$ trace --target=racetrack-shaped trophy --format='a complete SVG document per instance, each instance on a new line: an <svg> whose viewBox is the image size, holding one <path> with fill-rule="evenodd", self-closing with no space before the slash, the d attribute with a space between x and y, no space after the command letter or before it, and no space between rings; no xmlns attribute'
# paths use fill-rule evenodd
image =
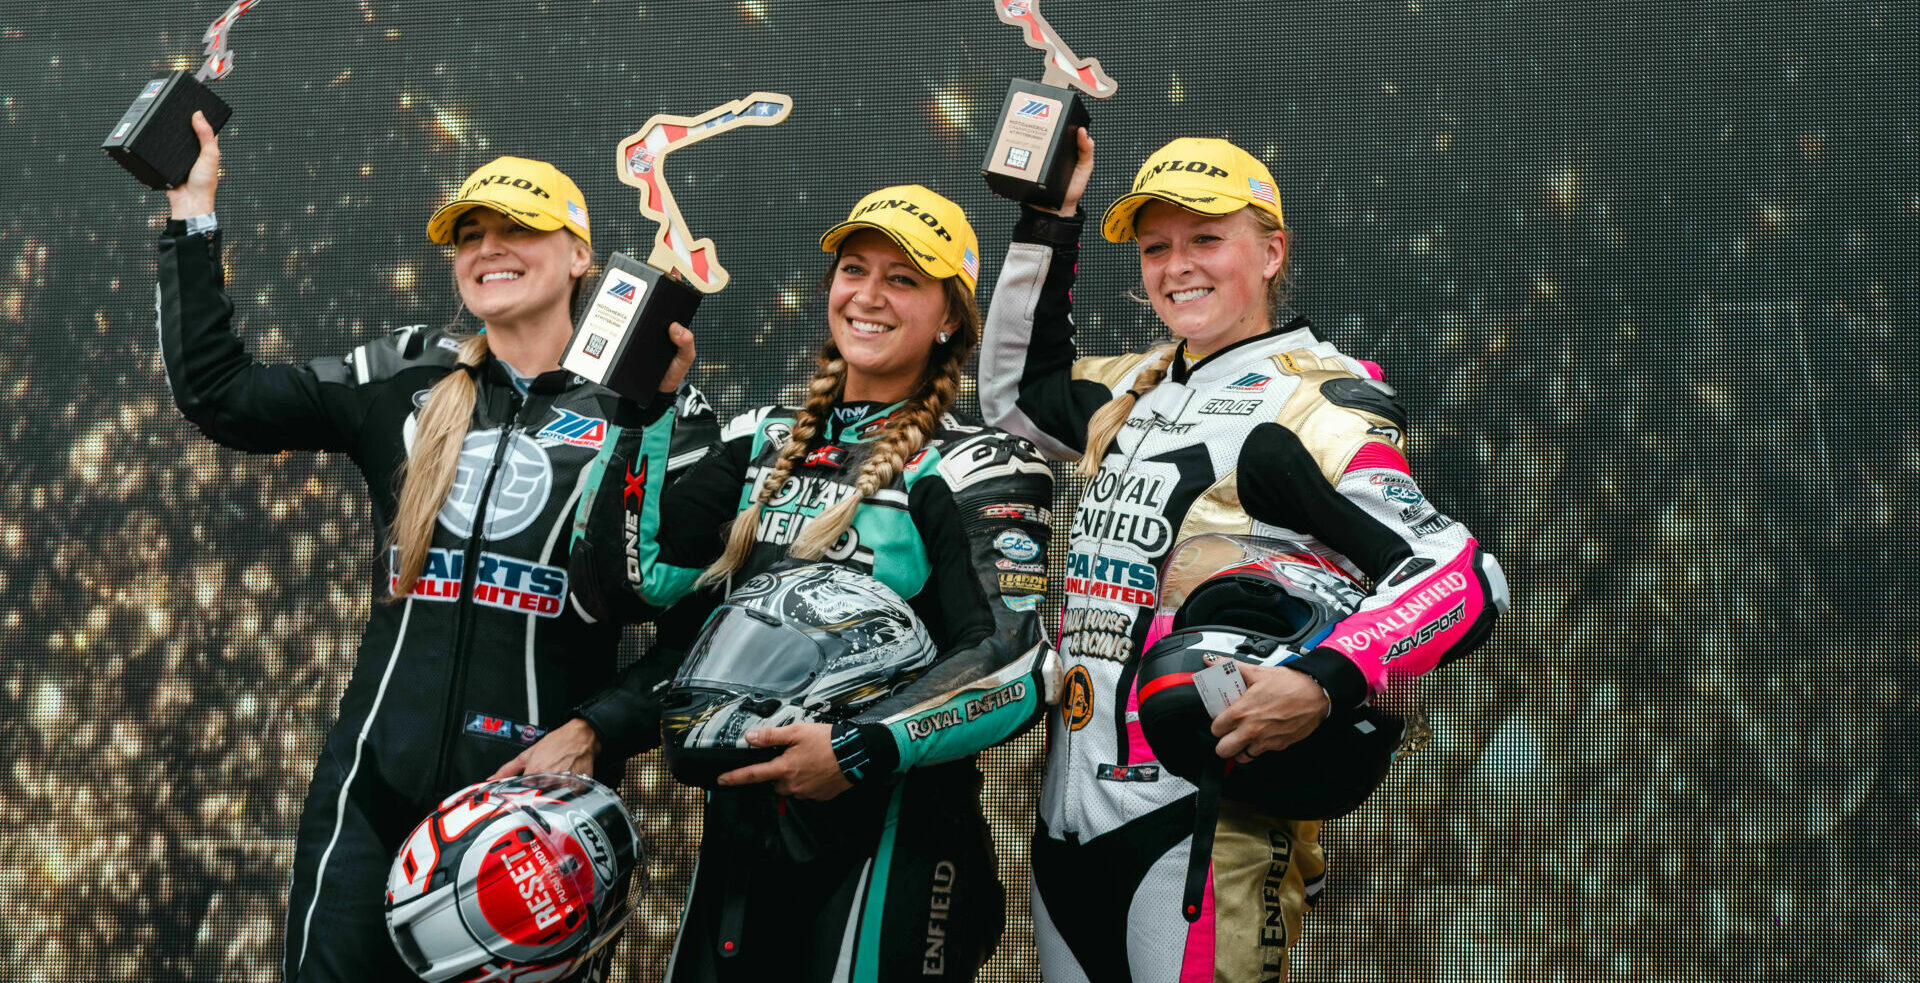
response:
<svg viewBox="0 0 1920 983"><path fill-rule="evenodd" d="M1075 88L1097 99L1111 97L1118 86L1105 72L1097 59L1078 59L1039 13L1037 0L993 0L1001 22L1021 27L1027 46L1046 51L1046 70L1041 83L1013 79L980 169L990 188L1000 196L1046 208L1058 207L1062 202L1077 159L1076 129L1088 125L1091 113Z"/></svg>
<svg viewBox="0 0 1920 983"><path fill-rule="evenodd" d="M203 37L207 59L195 74L179 70L148 82L103 143L101 148L146 186L156 189L174 188L184 182L199 154L199 143L190 123L194 111L203 112L216 134L231 117L232 108L204 83L225 77L233 65L233 54L226 41L233 22L257 4L258 0L236 0L207 30Z"/></svg>
<svg viewBox="0 0 1920 983"><path fill-rule="evenodd" d="M673 322L689 324L703 296L721 290L731 277L721 265L712 239L694 239L667 185L662 168L668 154L716 134L744 125L771 126L786 120L793 100L785 94L757 92L694 117L658 114L618 145L618 166L621 182L640 188L640 212L659 223L652 252L644 263L617 251L608 258L604 274L578 320L561 362L563 367L644 406L650 404L676 350L667 331Z"/></svg>

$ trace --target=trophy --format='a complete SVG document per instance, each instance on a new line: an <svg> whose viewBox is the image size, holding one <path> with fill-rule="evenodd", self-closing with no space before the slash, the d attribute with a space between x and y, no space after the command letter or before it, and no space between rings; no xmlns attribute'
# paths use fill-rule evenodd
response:
<svg viewBox="0 0 1920 983"><path fill-rule="evenodd" d="M990 188L998 195L1045 208L1056 208L1062 203L1077 157L1076 130L1088 124L1091 115L1075 88L1095 98L1111 97L1118 86L1102 69L1097 59L1077 59L1037 10L1038 0L994 0L1000 21L1022 27L1027 46L1047 52L1045 75L1040 83L1012 80L981 170Z"/></svg>
<svg viewBox="0 0 1920 983"><path fill-rule="evenodd" d="M197 72L176 71L148 82L101 146L104 151L150 189L174 188L184 182L199 154L199 143L190 123L193 112L202 111L216 134L231 116L232 109L203 83L224 77L232 69L233 55L227 44L227 34L233 22L257 4L258 0L236 0L203 34L207 59Z"/></svg>
<svg viewBox="0 0 1920 983"><path fill-rule="evenodd" d="M694 239L664 179L662 168L667 154L737 126L771 126L786 120L793 100L785 94L757 92L693 118L658 114L618 145L619 180L640 189L639 209L659 224L652 251L645 263L615 251L576 325L561 362L564 368L644 406L649 405L676 351L668 330L673 321L688 325L704 294L720 291L731 277L720 264L712 239Z"/></svg>

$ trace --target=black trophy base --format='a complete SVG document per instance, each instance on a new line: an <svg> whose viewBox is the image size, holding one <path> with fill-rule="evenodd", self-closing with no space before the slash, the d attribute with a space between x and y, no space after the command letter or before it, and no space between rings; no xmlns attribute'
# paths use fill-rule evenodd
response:
<svg viewBox="0 0 1920 983"><path fill-rule="evenodd" d="M703 296L690 286L626 254L615 252L607 259L605 272L585 305L560 363L565 369L608 388L644 407L650 405L677 350L668 331L673 321L689 326Z"/></svg>
<svg viewBox="0 0 1920 983"><path fill-rule="evenodd" d="M981 170L991 190L999 196L1045 208L1056 208L1062 204L1078 156L1076 130L1089 124L1090 116L1085 100L1074 90L1023 80L1012 80Z"/></svg>
<svg viewBox="0 0 1920 983"><path fill-rule="evenodd" d="M202 111L216 133L227 123L233 109L187 71L176 71L165 77L154 79L145 86L101 147L145 186L156 189L169 189L184 183L199 154L199 143L190 123L193 112Z"/></svg>

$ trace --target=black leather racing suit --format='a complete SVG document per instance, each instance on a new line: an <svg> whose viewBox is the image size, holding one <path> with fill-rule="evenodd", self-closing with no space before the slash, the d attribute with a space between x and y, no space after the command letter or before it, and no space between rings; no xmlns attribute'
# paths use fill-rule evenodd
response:
<svg viewBox="0 0 1920 983"><path fill-rule="evenodd" d="M411 979L387 938L382 907L388 869L406 834L449 793L488 775L551 729L578 715L593 725L604 743L594 773L618 780L625 758L658 742L657 707L648 705L649 684L674 667L641 662L616 676L617 624L591 622L568 603L567 536L586 465L622 430L649 422L612 392L560 370L526 380L524 393L501 362L491 359L474 369L477 397L455 484L437 520L426 571L406 601L390 604L387 560L376 556L367 564L370 613L335 724L324 742L299 822L284 959L289 980ZM168 382L180 411L212 440L248 452L311 450L346 453L367 480L374 526L383 536L396 510L399 473L427 390L455 366L457 340L417 327L403 328L346 354L301 365L259 365L231 329L216 232L190 235L174 220L159 240L158 315ZM682 446L700 449L717 433L707 401L689 389L680 399Z"/></svg>

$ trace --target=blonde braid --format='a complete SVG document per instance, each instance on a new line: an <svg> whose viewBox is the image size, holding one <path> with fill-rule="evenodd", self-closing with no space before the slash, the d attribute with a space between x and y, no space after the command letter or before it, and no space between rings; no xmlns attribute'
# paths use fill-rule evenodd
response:
<svg viewBox="0 0 1920 983"><path fill-rule="evenodd" d="M750 552L764 504L773 498L789 479L792 470L805 453L807 443L818 433L822 422L844 389L846 364L830 340L820 353L818 370L809 385L808 399L800 411L775 463L760 484L751 506L733 520L723 555L706 569L695 583L698 588L724 580L740 567Z"/></svg>
<svg viewBox="0 0 1920 983"><path fill-rule="evenodd" d="M409 595L424 570L436 520L457 475L459 460L477 396L475 381L467 367L480 365L491 351L484 333L467 336L459 347L457 368L438 380L418 415L413 446L405 464L396 514L389 531L388 547L399 551L388 601L397 601Z"/></svg>
<svg viewBox="0 0 1920 983"><path fill-rule="evenodd" d="M1077 473L1088 478L1095 476L1108 449L1140 397L1153 390L1163 379L1178 351L1178 345L1169 345L1148 354L1159 355L1158 361L1147 366L1136 375L1130 389L1105 403L1089 421L1085 450L1076 469Z"/></svg>
<svg viewBox="0 0 1920 983"><path fill-rule="evenodd" d="M962 364L972 348L965 334L943 350L944 362L930 367L919 391L888 422L887 429L861 469L855 487L858 494L849 496L815 519L790 548L789 555L801 559L818 559L834 545L852 524L861 503L874 492L889 486L894 478L937 429L939 418L950 408L960 392Z"/></svg>

